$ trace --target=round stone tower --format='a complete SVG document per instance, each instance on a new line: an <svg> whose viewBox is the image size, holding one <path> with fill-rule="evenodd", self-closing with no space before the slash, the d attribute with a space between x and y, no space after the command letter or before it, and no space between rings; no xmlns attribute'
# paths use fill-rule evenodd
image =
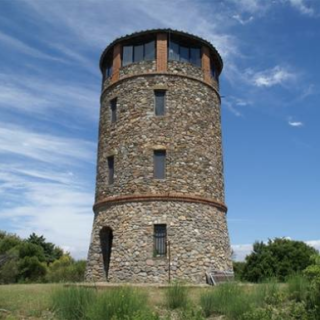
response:
<svg viewBox="0 0 320 320"><path fill-rule="evenodd" d="M210 43L194 35L168 29L158 29L134 33L115 40L104 51L101 57L100 66L103 75L101 103L96 190L96 198L94 206L94 221L86 273L86 281L135 282L165 283L170 279L179 279L194 283L206 283L206 274L212 270L227 271L232 270L229 238L226 220L226 207L224 203L224 186L220 112L220 100L218 80L223 64L220 55Z"/></svg>

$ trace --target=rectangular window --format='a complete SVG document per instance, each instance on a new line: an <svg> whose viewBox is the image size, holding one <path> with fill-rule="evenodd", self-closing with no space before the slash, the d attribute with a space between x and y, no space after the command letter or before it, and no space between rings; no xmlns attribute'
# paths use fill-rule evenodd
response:
<svg viewBox="0 0 320 320"><path fill-rule="evenodd" d="M134 62L138 62L143 60L144 54L144 46L142 45L138 45L134 46Z"/></svg>
<svg viewBox="0 0 320 320"><path fill-rule="evenodd" d="M154 226L154 254L156 257L159 256L161 257L166 256L167 249L166 247L167 235L166 224L157 224L155 225Z"/></svg>
<svg viewBox="0 0 320 320"><path fill-rule="evenodd" d="M190 48L190 62L195 65L201 67L201 50L198 48Z"/></svg>
<svg viewBox="0 0 320 320"><path fill-rule="evenodd" d="M145 60L154 60L155 58L155 41L151 41L151 42L145 44Z"/></svg>
<svg viewBox="0 0 320 320"><path fill-rule="evenodd" d="M154 178L157 179L165 179L166 175L166 150L154 150Z"/></svg>
<svg viewBox="0 0 320 320"><path fill-rule="evenodd" d="M173 42L169 42L169 60L174 60L179 61L179 45L177 43Z"/></svg>
<svg viewBox="0 0 320 320"><path fill-rule="evenodd" d="M133 46L124 46L123 49L123 66L125 66L132 63L133 61Z"/></svg>
<svg viewBox="0 0 320 320"><path fill-rule="evenodd" d="M110 156L107 158L108 164L108 184L110 185L114 183L114 156Z"/></svg>
<svg viewBox="0 0 320 320"><path fill-rule="evenodd" d="M110 105L111 117L110 116L111 123L115 123L117 119L117 100L116 98L110 101Z"/></svg>
<svg viewBox="0 0 320 320"><path fill-rule="evenodd" d="M155 97L155 115L160 116L165 114L165 99L166 91L164 90L156 90L154 91Z"/></svg>

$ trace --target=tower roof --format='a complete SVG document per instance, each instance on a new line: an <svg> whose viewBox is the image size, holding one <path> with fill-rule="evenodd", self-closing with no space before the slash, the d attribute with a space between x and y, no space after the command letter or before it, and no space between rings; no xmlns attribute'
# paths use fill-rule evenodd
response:
<svg viewBox="0 0 320 320"><path fill-rule="evenodd" d="M141 31L135 32L118 38L111 42L102 53L99 64L100 68L101 72L102 71L102 67L105 56L107 55L109 51L115 44L131 39L139 37L147 36L152 34L163 33L173 34L174 35L186 37L194 40L206 46L212 51L216 58L219 64L219 73L221 73L223 66L223 61L219 53L215 47L208 41L192 34L183 31L175 30L168 28L162 28L158 29L152 29Z"/></svg>

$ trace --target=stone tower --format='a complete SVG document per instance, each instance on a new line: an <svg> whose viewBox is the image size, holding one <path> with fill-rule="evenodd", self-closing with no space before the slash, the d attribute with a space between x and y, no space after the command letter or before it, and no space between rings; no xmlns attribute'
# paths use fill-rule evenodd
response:
<svg viewBox="0 0 320 320"><path fill-rule="evenodd" d="M232 271L229 237L226 220L226 207L224 203L224 186L220 112L220 100L218 81L223 65L220 55L210 43L196 36L182 32L168 29L158 29L134 33L115 40L102 53L100 67L103 75L101 101L97 172L94 220L86 273L86 281L135 282L167 283L170 274L171 279L181 279L194 283L205 283L208 270Z"/></svg>

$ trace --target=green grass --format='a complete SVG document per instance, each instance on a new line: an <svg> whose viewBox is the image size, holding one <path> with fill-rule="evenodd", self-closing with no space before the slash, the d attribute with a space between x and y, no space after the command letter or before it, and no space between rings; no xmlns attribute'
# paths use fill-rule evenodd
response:
<svg viewBox="0 0 320 320"><path fill-rule="evenodd" d="M305 295L305 285L298 279L290 279L287 285L272 282L254 285L246 284L227 283L216 287L194 288L175 283L168 288L150 287L105 287L98 290L81 287L67 287L57 284L0 285L0 309L4 309L9 312L0 312L0 320L32 319L55 320L63 319L100 320L122 320L203 320L205 316L210 318L222 315L224 320L242 320L243 314L249 312L249 316L257 316L275 309L280 311L288 309L289 304L297 304L301 307L305 304L302 300ZM310 304L311 308L318 299L320 290L314 290L314 298L309 295Z"/></svg>
<svg viewBox="0 0 320 320"><path fill-rule="evenodd" d="M301 302L306 301L308 293L308 289L310 285L309 281L304 277L301 275L295 275L291 277L290 277L287 282L288 286L287 287L287 293L289 297L297 302Z"/></svg>
<svg viewBox="0 0 320 320"><path fill-rule="evenodd" d="M165 293L166 305L169 309L175 309L179 308L186 309L188 305L189 301L189 297L188 296L189 294L188 289L186 286L179 282L175 282L172 284L167 288L166 289Z"/></svg>
<svg viewBox="0 0 320 320"><path fill-rule="evenodd" d="M108 319L117 320L124 319L128 320L145 319L157 319L157 316L149 309L147 304L148 298L146 294L137 289L130 287L120 287L118 288L113 288L112 290L108 290L104 292L99 295L94 303L92 303L88 310L86 319L91 320L103 320Z"/></svg>
<svg viewBox="0 0 320 320"><path fill-rule="evenodd" d="M62 320L78 320L85 319L88 308L96 301L97 297L96 291L94 289L82 287L78 287L70 286L72 287L61 288L57 289L51 296L52 308L56 317Z"/></svg>
<svg viewBox="0 0 320 320"><path fill-rule="evenodd" d="M23 319L27 317L30 317L42 319L46 319L45 317L50 314L50 310L51 297L52 291L61 286L62 285L50 284L19 284L14 285L0 285L0 308L9 311L7 312L0 312L0 319Z"/></svg>

